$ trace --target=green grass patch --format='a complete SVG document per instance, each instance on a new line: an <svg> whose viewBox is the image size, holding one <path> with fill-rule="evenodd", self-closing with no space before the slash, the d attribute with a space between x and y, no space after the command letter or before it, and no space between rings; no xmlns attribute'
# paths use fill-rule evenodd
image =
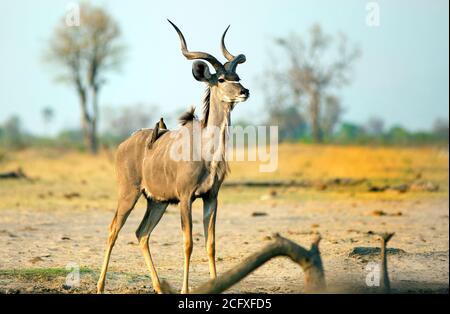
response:
<svg viewBox="0 0 450 314"><path fill-rule="evenodd" d="M0 277L12 277L29 280L50 280L54 279L58 277L63 277L68 275L71 271L64 268L25 268L23 269L12 269L0 270ZM96 272L89 268L85 267L80 267L79 272L80 270L80 275L87 274L95 274Z"/></svg>

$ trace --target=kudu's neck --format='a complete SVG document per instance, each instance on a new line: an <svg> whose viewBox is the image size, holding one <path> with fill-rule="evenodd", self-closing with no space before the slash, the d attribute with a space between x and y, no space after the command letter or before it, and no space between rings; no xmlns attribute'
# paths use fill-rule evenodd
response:
<svg viewBox="0 0 450 314"><path fill-rule="evenodd" d="M229 102L225 102L219 99L214 90L210 90L210 97L209 112L208 119L206 122L206 126L210 126L221 127L224 125L229 126L231 122L230 119L230 115L234 104Z"/></svg>
<svg viewBox="0 0 450 314"><path fill-rule="evenodd" d="M211 141L211 137L214 138L214 144L209 153L212 158L209 163L211 178L212 179L216 177L222 180L228 171L228 164L226 160L228 137L228 128L231 123L230 115L234 105L234 103L226 102L220 100L215 91L211 90L208 116L203 131L206 132L206 139Z"/></svg>

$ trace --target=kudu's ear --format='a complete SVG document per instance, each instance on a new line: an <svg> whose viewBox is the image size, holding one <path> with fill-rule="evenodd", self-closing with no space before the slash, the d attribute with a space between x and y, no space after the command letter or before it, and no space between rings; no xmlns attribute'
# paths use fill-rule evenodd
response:
<svg viewBox="0 0 450 314"><path fill-rule="evenodd" d="M211 78L212 77L207 64L205 62L201 61L195 61L193 64L192 68L192 72L194 77L197 81L205 82L209 82Z"/></svg>

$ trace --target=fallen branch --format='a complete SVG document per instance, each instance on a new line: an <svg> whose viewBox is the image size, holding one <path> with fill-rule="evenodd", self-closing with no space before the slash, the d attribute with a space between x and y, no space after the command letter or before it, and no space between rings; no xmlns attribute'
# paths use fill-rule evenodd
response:
<svg viewBox="0 0 450 314"><path fill-rule="evenodd" d="M312 293L324 292L326 288L325 276L319 249L318 246L321 239L319 235L310 246L312 247L308 250L291 241L276 234L274 242L268 245L258 252L253 254L241 263L217 278L209 281L198 288L190 292L193 294L216 294L221 293L240 281L262 265L274 257L283 256L289 257L293 261L301 266L304 272L305 278L305 292ZM164 283L163 292L169 293L174 292L167 283Z"/></svg>

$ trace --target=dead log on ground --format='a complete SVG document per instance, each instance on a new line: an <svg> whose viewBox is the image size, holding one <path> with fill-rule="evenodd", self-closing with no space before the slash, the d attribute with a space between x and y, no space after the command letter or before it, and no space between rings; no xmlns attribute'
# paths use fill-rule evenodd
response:
<svg viewBox="0 0 450 314"><path fill-rule="evenodd" d="M309 181L297 180L279 180L259 181L244 180L242 181L225 181L222 185L226 187L309 187L313 184Z"/></svg>
<svg viewBox="0 0 450 314"><path fill-rule="evenodd" d="M0 174L0 179L19 179L24 178L24 179L28 178L22 170L21 168L16 169L18 170L1 173Z"/></svg>
<svg viewBox="0 0 450 314"><path fill-rule="evenodd" d="M296 187L307 188L320 186L324 186L325 188L329 186L356 186L364 183L368 180L364 178L355 179L351 178L332 178L334 179L324 180L325 181L319 180L320 181L314 180L253 180L225 181L222 186L231 187Z"/></svg>
<svg viewBox="0 0 450 314"><path fill-rule="evenodd" d="M291 241L276 234L274 242L268 245L258 252L250 256L244 261L215 279L209 281L198 288L191 291L192 294L216 294L221 293L240 281L268 261L275 257L282 256L288 257L303 269L305 278L305 292L310 293L316 293L325 292L326 286L325 276L322 262L318 245L321 239L319 236L315 239L308 250ZM171 293L173 290L169 287L167 283L163 283L163 289L164 293Z"/></svg>

